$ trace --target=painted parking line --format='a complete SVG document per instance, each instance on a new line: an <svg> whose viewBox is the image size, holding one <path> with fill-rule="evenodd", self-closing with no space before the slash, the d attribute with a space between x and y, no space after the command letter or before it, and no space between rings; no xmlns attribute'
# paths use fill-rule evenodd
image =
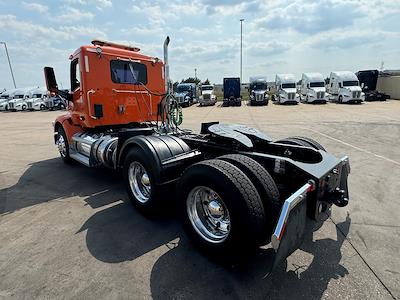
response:
<svg viewBox="0 0 400 300"><path fill-rule="evenodd" d="M400 162L396 161L378 154L374 153L370 151L351 144L349 143L333 137L326 134L310 128L307 128L303 127L302 129L311 131L325 137L338 142L345 145L355 149L362 152L369 154L381 159L385 160L394 164L398 166L400 166Z"/></svg>

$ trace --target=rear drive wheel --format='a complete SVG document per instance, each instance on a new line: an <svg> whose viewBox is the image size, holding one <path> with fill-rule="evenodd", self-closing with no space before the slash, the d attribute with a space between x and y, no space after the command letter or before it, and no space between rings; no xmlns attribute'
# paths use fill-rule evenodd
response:
<svg viewBox="0 0 400 300"><path fill-rule="evenodd" d="M317 150L319 150L326 151L324 147L313 139L299 136L295 136L297 137L291 137L276 141L278 143L293 145L307 147L311 147Z"/></svg>
<svg viewBox="0 0 400 300"><path fill-rule="evenodd" d="M226 161L218 160L208 160L190 166L184 173L181 178L178 189L179 208L184 228L191 239L202 249L213 255L231 256L243 250L249 250L259 245L265 228L265 212L259 195L256 188L251 181L240 169Z"/></svg>
<svg viewBox="0 0 400 300"><path fill-rule="evenodd" d="M64 163L69 164L73 162L72 158L70 157L69 150L69 144L64 130L63 127L59 126L57 130L57 135L56 144L61 157Z"/></svg>
<svg viewBox="0 0 400 300"><path fill-rule="evenodd" d="M236 166L249 178L256 188L263 204L266 217L266 227L263 236L263 240L268 243L270 239L273 229L276 224L278 218L281 205L279 191L273 179L269 173L260 163L249 157L238 154L228 154L217 158L226 161Z"/></svg>
<svg viewBox="0 0 400 300"><path fill-rule="evenodd" d="M295 136L294 139L301 140L307 143L312 147L317 150L327 151L326 150L320 143L319 143L313 139L307 137L299 136Z"/></svg>
<svg viewBox="0 0 400 300"><path fill-rule="evenodd" d="M130 150L125 159L123 167L124 183L126 187L128 194L130 200L135 207L143 213L148 214L156 212L159 207L160 195L160 187L155 184L155 172L149 163L149 157L147 157L142 149L135 147Z"/></svg>

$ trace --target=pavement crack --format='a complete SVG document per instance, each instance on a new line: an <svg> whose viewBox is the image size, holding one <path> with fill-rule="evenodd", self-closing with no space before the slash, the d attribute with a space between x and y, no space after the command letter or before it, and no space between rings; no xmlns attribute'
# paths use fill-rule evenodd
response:
<svg viewBox="0 0 400 300"><path fill-rule="evenodd" d="M335 222L330 215L329 218L335 225L338 231L343 235L346 240L351 246L361 259L368 268L372 273L375 277L381 284L388 293L392 298L393 299L397 300L397 299L393 294L388 287L378 275L366 260L361 254L351 241L338 225Z"/></svg>

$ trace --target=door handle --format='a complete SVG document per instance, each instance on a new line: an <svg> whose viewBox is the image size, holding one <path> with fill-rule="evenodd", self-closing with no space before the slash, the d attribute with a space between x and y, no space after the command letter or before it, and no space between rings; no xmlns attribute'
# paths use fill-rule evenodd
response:
<svg viewBox="0 0 400 300"><path fill-rule="evenodd" d="M94 94L95 92L96 91L92 89L88 91L87 94L87 96L88 110L89 116L93 119L97 119L97 117L92 116L91 110L93 109L91 107L90 94Z"/></svg>

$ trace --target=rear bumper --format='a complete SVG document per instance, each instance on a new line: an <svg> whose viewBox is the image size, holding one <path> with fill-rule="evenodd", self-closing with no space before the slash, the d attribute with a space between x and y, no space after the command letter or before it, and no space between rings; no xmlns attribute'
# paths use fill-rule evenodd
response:
<svg viewBox="0 0 400 300"><path fill-rule="evenodd" d="M330 171L339 175L335 185L331 187L331 191L325 195L322 199L317 199L313 202L310 195L318 188L313 180L311 180L302 186L289 197L285 201L280 213L278 220L271 238L272 246L276 254L275 265L298 249L303 241L305 230L305 225L307 221L307 210L311 202L315 207L315 219L320 219L318 215L324 212L333 204L342 207L348 205L349 196L347 178L350 171L349 158L346 156L342 158L337 166Z"/></svg>

